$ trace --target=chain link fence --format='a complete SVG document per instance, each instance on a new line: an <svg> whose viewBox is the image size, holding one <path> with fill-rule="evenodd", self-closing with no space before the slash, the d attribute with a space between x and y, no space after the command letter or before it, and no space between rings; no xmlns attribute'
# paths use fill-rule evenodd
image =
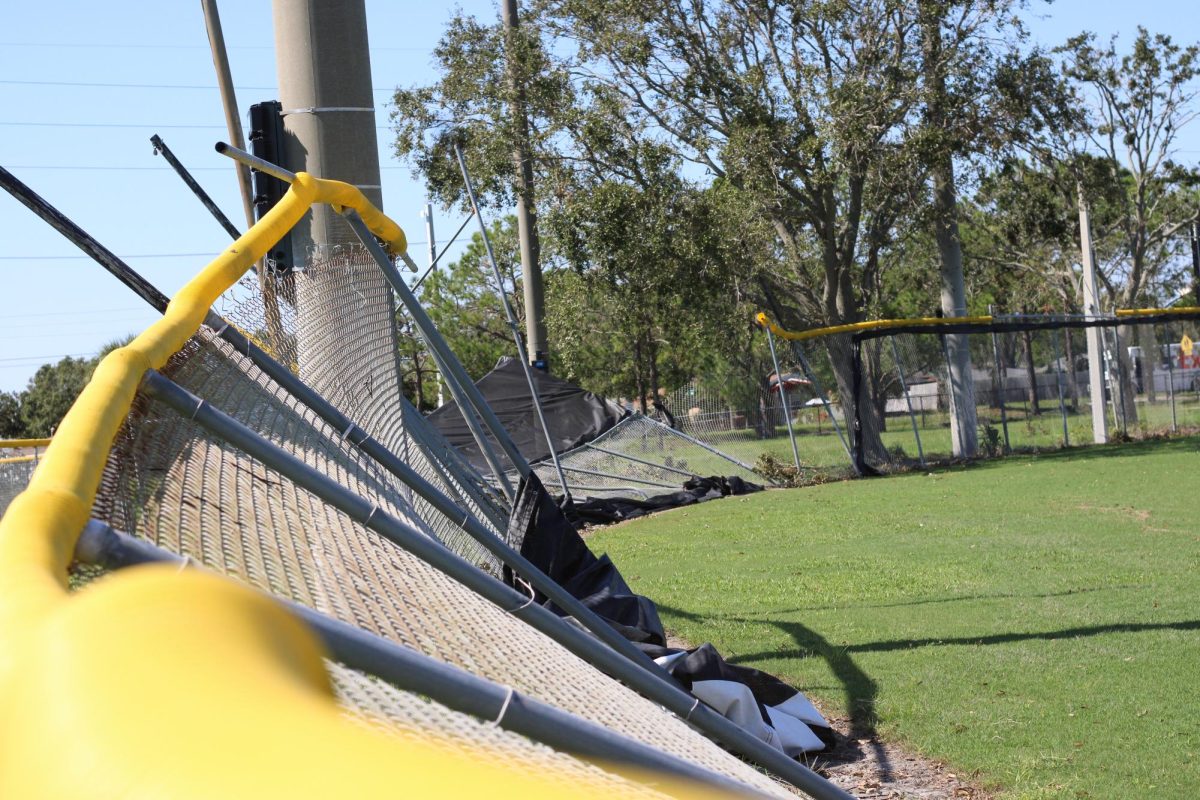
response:
<svg viewBox="0 0 1200 800"><path fill-rule="evenodd" d="M948 363L948 337L964 336L970 355L979 456L988 457L1094 443L1092 400L1103 404L1104 429L1110 441L1200 428L1200 344L1192 353L1190 341L1200 338L1200 314L1165 312L1160 314L1092 319L1062 316L1009 316L948 328L935 321L907 321L796 340L793 334L765 329L776 358L763 358L739 379L696 379L667 393L666 403L677 429L778 477L780 468L801 483L851 476L858 471L891 471L955 459ZM1088 336L1096 337L1100 351L1099 392L1093 392L1088 359ZM833 359L856 351L854 380L839 382ZM842 403L858 380L861 403Z"/></svg>

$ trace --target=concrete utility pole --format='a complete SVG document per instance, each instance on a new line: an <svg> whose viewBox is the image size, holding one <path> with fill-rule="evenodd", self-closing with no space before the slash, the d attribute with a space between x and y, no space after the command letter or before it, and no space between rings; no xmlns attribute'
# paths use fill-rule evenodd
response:
<svg viewBox="0 0 1200 800"><path fill-rule="evenodd" d="M1094 442L1100 444L1108 442L1104 395L1103 345L1101 328L1088 327L1086 334L1089 368L1089 376ZM1081 239L1081 253L1083 272L1083 301L1085 315L1099 316L1099 298L1090 227L1090 215L1081 184L1077 186Z"/></svg>
<svg viewBox="0 0 1200 800"><path fill-rule="evenodd" d="M382 209L376 127L364 0L272 0L277 68L285 134L287 168L356 185L373 204ZM300 272L297 278L297 350L301 376L314 388L330 397L343 397L357 405L356 421L374 434L386 425L390 388L397 385L394 354L396 331L392 291L377 266L366 256L350 226L327 205L318 205L291 233L295 261Z"/></svg>
<svg viewBox="0 0 1200 800"><path fill-rule="evenodd" d="M526 353L529 363L545 371L549 372L549 355L545 325L544 294L540 262L540 246L537 231L533 170L529 146L529 130L525 104L525 92L513 57L518 29L517 0L502 0L501 7L506 47L506 71L510 96L510 113L514 121L517 138L513 152L516 182L516 211L522 268L526 322Z"/></svg>

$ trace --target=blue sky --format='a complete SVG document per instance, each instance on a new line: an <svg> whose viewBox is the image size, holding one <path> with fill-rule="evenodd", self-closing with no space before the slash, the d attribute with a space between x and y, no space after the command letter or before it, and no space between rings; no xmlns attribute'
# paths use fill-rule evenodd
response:
<svg viewBox="0 0 1200 800"><path fill-rule="evenodd" d="M240 228L243 223L234 175L227 160L213 152L212 143L226 136L199 0L111 0L104 3L68 0L61 2L5 2L0 8L0 163L170 295L228 243L228 238L151 148L149 137L157 132ZM40 364L69 355L91 355L106 342L146 327L157 314L4 192L0 195L0 390L20 390ZM432 81L431 50L455 5L367 0L373 77L378 105L384 209L408 231L415 259L424 263L423 188L391 154L386 105L393 87ZM1194 24L1194 5L1176 0L1144 0L1140 3L1075 0L1032 8L1028 21L1035 40L1052 45L1084 29L1128 39L1138 24L1187 42L1200 37ZM226 0L219 4L240 108L277 97L270 0ZM1200 158L1200 129L1186 130L1181 156L1186 163ZM456 5L483 17L497 14L491 0L473 0ZM435 210L439 237L449 235L461 220Z"/></svg>

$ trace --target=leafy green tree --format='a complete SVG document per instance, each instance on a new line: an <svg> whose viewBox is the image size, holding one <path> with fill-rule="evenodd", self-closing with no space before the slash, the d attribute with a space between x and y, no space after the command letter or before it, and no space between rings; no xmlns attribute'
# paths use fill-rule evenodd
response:
<svg viewBox="0 0 1200 800"><path fill-rule="evenodd" d="M1197 78L1200 74L1200 45L1180 46L1164 34L1152 34L1141 26L1129 52L1118 54L1114 38L1107 46L1097 46L1094 35L1086 34L1071 39L1064 48L1066 74L1080 86L1080 96L1092 109L1091 125L1085 141L1072 143L1075 149L1099 153L1108 169L1108 194L1101 202L1117 197L1093 222L1098 260L1098 277L1114 308L1153 304L1182 283L1180 274L1186 242L1181 234L1196 215L1200 174L1174 161L1180 129L1196 118ZM1137 417L1128 352L1120 352L1125 418L1133 422ZM1134 342L1131 326L1118 328L1122 341Z"/></svg>
<svg viewBox="0 0 1200 800"><path fill-rule="evenodd" d="M20 396L14 392L0 392L0 438L26 438L23 423L20 416Z"/></svg>
<svg viewBox="0 0 1200 800"><path fill-rule="evenodd" d="M459 259L445 268L432 272L419 289L419 300L472 379L477 380L493 368L502 356L516 356L515 346L481 236L476 233ZM422 340L402 313L398 320L400 365L405 393L419 408L428 409L435 405L439 376ZM493 223L489 230L489 237L500 264L506 292L520 322L524 311L519 301L520 284L514 273L518 248L514 217L508 217Z"/></svg>
<svg viewBox="0 0 1200 800"><path fill-rule="evenodd" d="M43 365L36 372L21 395L20 417L26 436L35 438L52 436L63 416L77 397L90 378L96 362L92 359L83 359L67 357L54 364Z"/></svg>

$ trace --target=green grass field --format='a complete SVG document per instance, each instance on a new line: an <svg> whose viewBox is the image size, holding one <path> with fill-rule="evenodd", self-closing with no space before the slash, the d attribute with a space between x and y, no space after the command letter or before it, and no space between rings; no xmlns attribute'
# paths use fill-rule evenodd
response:
<svg viewBox="0 0 1200 800"><path fill-rule="evenodd" d="M1184 438L996 460L965 468L762 493L668 512L595 534L592 549L609 552L635 589L658 602L667 627L693 643L711 641L735 663L753 665L783 676L862 732L874 731L948 763L1008 798L1192 798L1200 791L1200 537L1195 510L1200 438Z"/></svg>

